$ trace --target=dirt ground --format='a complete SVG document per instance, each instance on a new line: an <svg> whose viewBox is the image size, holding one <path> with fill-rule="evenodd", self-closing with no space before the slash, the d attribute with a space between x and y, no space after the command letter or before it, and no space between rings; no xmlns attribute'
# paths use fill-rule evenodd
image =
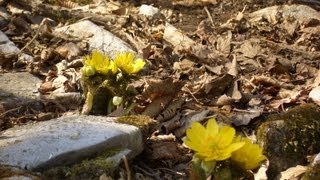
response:
<svg viewBox="0 0 320 180"><path fill-rule="evenodd" d="M130 113L148 115L157 120L159 124L156 131L150 133L144 153L129 163L135 178L166 179L186 179L189 175L189 164L193 153L181 144L186 128L192 120L201 121L215 116L219 122L235 126L239 132L254 136L255 128L270 114L281 112L296 105L319 100L319 95L311 97L309 93L319 85L320 35L319 29L320 21L306 16L301 20L293 15L285 16L283 8L273 15L270 9L270 17L265 14L258 21L253 20L259 15L251 13L266 7L297 4L309 6L318 12L320 8L320 2L315 0L288 1L238 0L213 1L207 0L163 0L159 1L149 0L140 1L114 1L116 8L111 10L108 15L116 15L116 17L125 17L125 23L116 20L110 24L99 17L90 19L115 34L128 43L147 60L147 67L141 74L141 80L133 82L138 94L131 99L138 104ZM4 73L8 72L27 71L43 79L43 84L39 90L44 97L48 96L56 89L49 85L57 76L55 65L65 58L57 49L71 41L80 46L76 41L50 34L55 27L73 23L84 18L91 18L71 11L74 4L51 0L44 1L44 4L64 8L66 13L58 15L56 11L43 11L47 8L35 3L24 6L25 1L16 0L10 1L0 1L2 7L9 9L12 16L1 30L24 52L34 57L34 62L17 62L16 56L2 61L0 70ZM33 110L25 105L17 111L5 107L0 114L0 130L31 121L43 121L66 114L79 112L83 106L71 107L56 102L44 100L43 112ZM173 44L171 39L165 38L166 21L196 44L190 47L186 41L178 45ZM151 18L143 17L138 14L138 9L144 3L158 8L162 14ZM41 24L34 21L38 15L50 18L55 22L49 26L49 34L36 35ZM64 83L66 92L81 92L80 82L71 82L68 76L68 83ZM15 12L9 6L13 4L19 9L31 10L31 16ZM79 54L68 62L79 59L91 52L84 46ZM116 176L126 177L127 171L123 164ZM43 57L42 53L50 48L51 57ZM76 72L80 72L81 65L74 68ZM77 1L80 5L89 3L85 1Z"/></svg>

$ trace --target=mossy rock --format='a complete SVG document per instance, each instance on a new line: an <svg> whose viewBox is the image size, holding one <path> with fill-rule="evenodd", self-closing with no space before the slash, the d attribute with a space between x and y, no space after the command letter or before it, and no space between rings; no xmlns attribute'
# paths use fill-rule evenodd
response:
<svg viewBox="0 0 320 180"><path fill-rule="evenodd" d="M142 131L143 135L144 138L148 137L155 129L157 124L158 124L155 120L148 116L144 115L130 115L128 116L123 116L116 119L115 122L125 124L132 125L137 127Z"/></svg>
<svg viewBox="0 0 320 180"><path fill-rule="evenodd" d="M305 104L293 108L287 112L277 115L270 116L258 129L258 140L270 162L267 172L268 178L274 179L278 176L280 172L296 165L303 165L307 163L306 155L320 152L320 109L317 105L311 104Z"/></svg>
<svg viewBox="0 0 320 180"><path fill-rule="evenodd" d="M7 166L1 165L0 166L0 179L8 179L6 180L13 179L27 179L38 180L42 179L42 178L34 173L14 167Z"/></svg>
<svg viewBox="0 0 320 180"><path fill-rule="evenodd" d="M112 177L118 165L117 163L112 160L108 159L109 158L115 155L121 151L118 149L111 149L103 152L99 154L95 157L90 159L86 159L80 162L70 166L62 166L54 167L43 172L43 174L46 178L47 179L99 179L99 177L103 174L105 174Z"/></svg>

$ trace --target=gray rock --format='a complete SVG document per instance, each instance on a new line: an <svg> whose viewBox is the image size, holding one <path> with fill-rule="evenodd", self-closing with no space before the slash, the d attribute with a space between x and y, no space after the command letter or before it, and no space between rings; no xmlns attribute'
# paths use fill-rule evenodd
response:
<svg viewBox="0 0 320 180"><path fill-rule="evenodd" d="M84 39L88 40L89 46L89 50L92 50L91 51L96 49L104 52L108 54L109 56L114 57L115 53L118 52L130 51L133 52L133 51L129 44L128 44L108 31L104 29L104 28L97 25L88 20L84 20L68 26L66 26L62 27L54 30L59 33L64 33L68 35L82 39Z"/></svg>
<svg viewBox="0 0 320 180"><path fill-rule="evenodd" d="M34 61L34 58L28 54L20 53L20 49L1 31L0 32L0 67L13 66L11 65L15 64L15 66L23 66L29 63ZM0 28L4 25L6 25L4 20L3 22L3 20L1 12L1 6L0 9Z"/></svg>
<svg viewBox="0 0 320 180"><path fill-rule="evenodd" d="M11 41L9 39L1 30L0 33L0 55L5 56L3 57L8 58L18 53L19 52L19 48L15 46L15 44Z"/></svg>
<svg viewBox="0 0 320 180"><path fill-rule="evenodd" d="M40 102L40 100L37 86L41 83L40 79L27 72L17 72L15 73L10 73L0 74L0 110L0 114L7 110L19 107L30 106L37 110L41 110L43 108ZM0 123L1 125L1 120Z"/></svg>
<svg viewBox="0 0 320 180"><path fill-rule="evenodd" d="M127 149L131 151L128 158L136 156L143 150L142 137L141 131L137 127L123 124L114 123L112 118L94 116L74 115L51 120L34 124L30 124L6 130L0 135L0 164L15 166L25 169L32 170L42 170L57 166L69 165L79 161L85 158L90 157L98 153L112 148Z"/></svg>
<svg viewBox="0 0 320 180"><path fill-rule="evenodd" d="M42 82L40 79L27 72L16 72L14 73L8 73L0 74L0 102L2 102L8 100L18 99L23 100L23 99L34 100L38 99L39 96L38 89L39 84Z"/></svg>
<svg viewBox="0 0 320 180"><path fill-rule="evenodd" d="M8 24L11 17L10 15L5 8L1 6L0 9L0 27L3 28L4 26Z"/></svg>
<svg viewBox="0 0 320 180"><path fill-rule="evenodd" d="M38 78L29 73L25 72L16 72L14 73L10 73L0 74L0 106L2 110L6 111L13 108L24 106L30 106L35 109L40 110L44 107L39 103L40 101L38 90L38 86L42 81ZM1 109L0 112L1 114Z"/></svg>

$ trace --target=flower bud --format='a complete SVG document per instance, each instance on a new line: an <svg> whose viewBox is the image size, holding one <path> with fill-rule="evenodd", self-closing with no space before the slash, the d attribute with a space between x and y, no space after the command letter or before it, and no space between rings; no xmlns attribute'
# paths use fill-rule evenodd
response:
<svg viewBox="0 0 320 180"><path fill-rule="evenodd" d="M120 105L122 103L123 99L123 98L118 96L114 96L112 100L113 104L116 106Z"/></svg>
<svg viewBox="0 0 320 180"><path fill-rule="evenodd" d="M89 76L87 77L92 76L95 74L95 69L91 66L85 66L82 68L82 72L84 76Z"/></svg>

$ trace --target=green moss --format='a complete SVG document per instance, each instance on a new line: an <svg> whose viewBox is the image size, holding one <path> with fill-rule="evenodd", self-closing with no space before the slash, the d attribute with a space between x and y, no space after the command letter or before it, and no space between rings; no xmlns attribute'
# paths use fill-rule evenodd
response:
<svg viewBox="0 0 320 180"><path fill-rule="evenodd" d="M98 179L98 177L105 173L106 174L110 176L112 176L115 169L116 168L114 162L112 161L107 160L107 158L111 157L116 154L121 150L118 149L113 149L109 150L106 150L99 154L94 158L90 159L86 159L78 163L71 166L61 166L52 168L48 170L43 173L46 178L51 179Z"/></svg>
<svg viewBox="0 0 320 180"><path fill-rule="evenodd" d="M148 116L144 115L131 115L127 116L123 116L116 119L116 122L126 124L132 125L137 127L141 129L143 133L143 137L145 137L149 136L149 134L154 128L157 124L157 122Z"/></svg>
<svg viewBox="0 0 320 180"><path fill-rule="evenodd" d="M5 165L0 165L0 179L19 179L17 178L24 179L31 179L36 180L41 179L40 177L36 175L31 172L25 171L27 170L22 170L14 167L4 166Z"/></svg>

